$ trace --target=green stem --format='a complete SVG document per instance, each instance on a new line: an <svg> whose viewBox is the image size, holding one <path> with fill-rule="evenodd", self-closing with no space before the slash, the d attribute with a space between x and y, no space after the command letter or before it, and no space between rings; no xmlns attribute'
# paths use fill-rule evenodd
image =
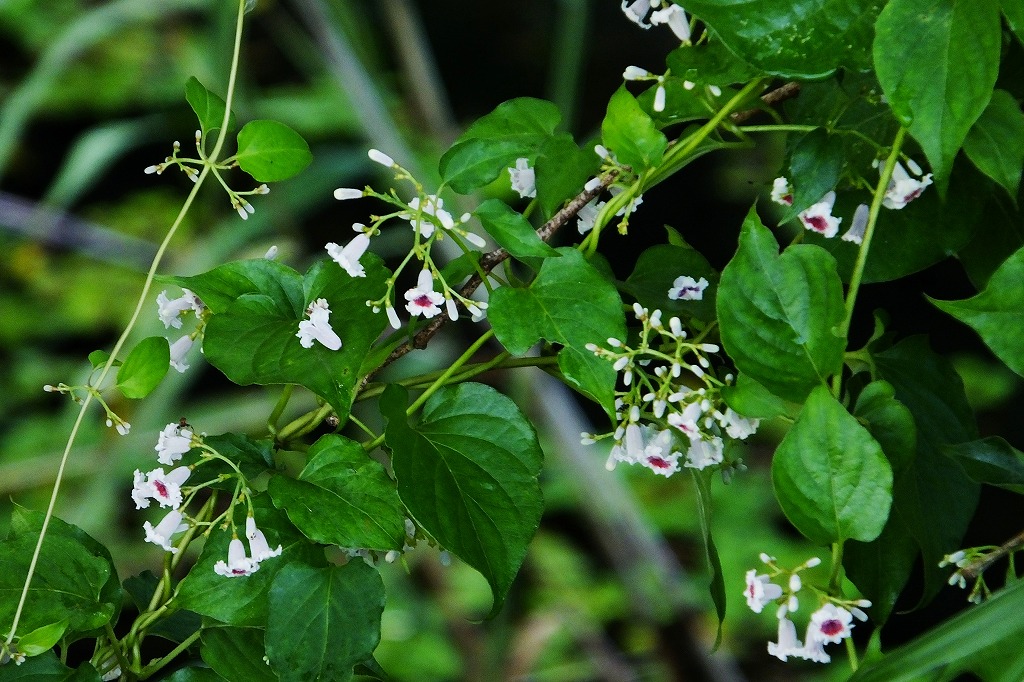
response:
<svg viewBox="0 0 1024 682"><path fill-rule="evenodd" d="M407 409L407 415L411 415L419 409L431 395L444 386L447 380L457 371L488 341L495 335L493 329L490 329L483 334L447 369L442 373L440 377L419 396Z"/></svg>
<svg viewBox="0 0 1024 682"><path fill-rule="evenodd" d="M542 367L558 363L557 356L546 356L509 359L509 353L503 352L491 360L482 363L464 364L463 371L451 379L458 381L463 381L482 373L494 369L509 369L527 367ZM439 370L434 372L419 375L394 382L407 388L419 388L431 384L448 370ZM380 383L371 385L359 394L355 401L360 401L381 395L388 384Z"/></svg>
<svg viewBox="0 0 1024 682"><path fill-rule="evenodd" d="M900 128L896 135L889 155L884 166L870 206L868 222L851 276L845 303L845 316L839 331L839 337L846 338L849 330L857 297L862 280L871 243L884 197L887 190L907 132L905 128ZM833 395L838 398L841 390L842 376L841 372L833 376L832 389Z"/></svg>
<svg viewBox="0 0 1024 682"><path fill-rule="evenodd" d="M286 384L282 391L280 396L272 412L269 416L267 421L268 431L273 435L277 435L277 424L293 393L294 384Z"/></svg>
<svg viewBox="0 0 1024 682"><path fill-rule="evenodd" d="M828 591L831 595L838 590L843 558L843 543L839 542L832 544L832 560L828 585Z"/></svg>
<svg viewBox="0 0 1024 682"><path fill-rule="evenodd" d="M328 402L314 410L306 413L293 421L280 430L277 437L278 443L284 443L290 440L307 434L316 429L319 425L333 410L332 406Z"/></svg>
<svg viewBox="0 0 1024 682"><path fill-rule="evenodd" d="M850 665L851 671L856 672L859 666L859 660L854 643L851 637L846 637L845 643Z"/></svg>
<svg viewBox="0 0 1024 682"><path fill-rule="evenodd" d="M200 637L202 630L200 629L193 633L164 657L144 667L139 674L138 679L143 680L147 679L153 674L174 660L179 655L185 651Z"/></svg>

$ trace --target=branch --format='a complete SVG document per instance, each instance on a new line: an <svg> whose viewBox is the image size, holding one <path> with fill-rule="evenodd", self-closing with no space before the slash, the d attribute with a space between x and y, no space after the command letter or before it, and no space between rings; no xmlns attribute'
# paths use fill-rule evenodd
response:
<svg viewBox="0 0 1024 682"><path fill-rule="evenodd" d="M1004 543L998 548L986 554L960 569L959 572L966 580L975 580L980 577L983 572L997 560L1011 553L1020 549L1024 546L1024 530Z"/></svg>
<svg viewBox="0 0 1024 682"><path fill-rule="evenodd" d="M795 97L800 93L801 87L799 83L795 82L789 82L778 88L767 93L761 97L762 102L770 106ZM733 123L742 123L751 118L762 109L756 108L733 113L730 118Z"/></svg>
<svg viewBox="0 0 1024 682"><path fill-rule="evenodd" d="M593 189L581 192L536 231L537 236L543 241L549 241L557 231L577 215L582 208L601 193L614 181L618 173L611 171L603 176L599 185ZM398 346L377 369L367 375L363 382L364 386L370 379L384 368L414 349L424 349L432 337L450 320L445 315L439 315L411 339ZM509 252L502 247L483 255L479 263L481 271L486 274L510 257ZM483 282L478 272L472 276L460 290L460 295L468 299Z"/></svg>

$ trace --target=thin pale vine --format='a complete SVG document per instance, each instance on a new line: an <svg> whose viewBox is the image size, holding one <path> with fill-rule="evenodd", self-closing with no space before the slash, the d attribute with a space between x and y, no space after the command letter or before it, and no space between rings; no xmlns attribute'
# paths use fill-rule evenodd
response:
<svg viewBox="0 0 1024 682"><path fill-rule="evenodd" d="M96 381L96 386L102 386L120 352L137 323L162 259L177 230L191 206L210 170L210 164L215 163L226 137L239 59L244 12L244 0L239 3L239 9L226 100L225 114L215 146L175 219L161 243L153 259L134 310L124 330L116 342ZM93 396L90 391L83 400L62 454L53 488L40 530L40 534L31 558L28 571L18 604L5 642L8 646L13 642L29 591L43 543L53 514L67 462L78 433Z"/></svg>

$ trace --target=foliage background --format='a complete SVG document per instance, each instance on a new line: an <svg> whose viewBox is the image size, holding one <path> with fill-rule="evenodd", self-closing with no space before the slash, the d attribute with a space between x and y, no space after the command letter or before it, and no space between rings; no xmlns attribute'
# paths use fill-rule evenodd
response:
<svg viewBox="0 0 1024 682"><path fill-rule="evenodd" d="M39 389L45 383L81 378L89 350L109 347L127 317L151 255L189 187L182 175L144 176L142 168L165 157L174 138L189 142L194 122L182 93L189 75L222 93L235 6L206 0L113 0L4 0L0 7L0 185L0 531L14 504L43 508L75 407ZM743 574L765 550L794 565L815 552L787 524L771 494L767 465L779 425L766 425L748 448L748 472L717 492L714 523L730 601L723 650L709 655L714 629L689 478L655 479L645 470L604 472L605 452L578 446L578 433L603 418L534 369L515 376L493 376L544 430L546 515L505 609L494 621L479 623L491 603L486 583L459 563L445 569L426 551L384 571L389 597L378 660L397 679L668 679L749 680L842 678L844 669L782 664L763 651L776 621L750 613L739 598ZM373 145L432 175L439 154L467 122L514 96L546 97L557 103L578 138L596 134L606 101L629 63L656 69L674 43L669 31L643 32L625 20L614 0L525 1L511 5L462 0L351 2L320 0L260 1L249 19L236 112L243 118L275 118L297 129L313 146L314 166L261 199L251 220L241 222L219 192L203 192L176 242L165 272L190 275L230 259L259 256L276 243L282 260L300 269L322 255L324 241L347 239L349 223L365 218L368 202L334 202L331 189L380 181L364 154ZM131 472L150 460L158 429L183 415L206 432L258 431L275 398L270 391L232 387L198 360L186 375L169 377L144 404L116 407L134 426L126 439L88 419L57 512L111 548L122 578L159 566L159 550L142 542L142 517L129 502ZM784 145L781 139L752 151L711 155L647 196L627 238L609 234L604 251L623 279L644 247L664 240L663 223L674 226L719 269L732 256L742 216L778 173ZM870 334L870 310L885 307L899 336L929 331L936 351L955 357L985 436L997 432L1012 443L1024 443L1024 426L1014 412L1021 399L1021 380L992 359L970 331L930 306L919 293L950 301L974 294L960 264L951 259L885 289L864 287L850 347ZM965 544L997 544L1016 532L1020 506L1008 493L988 489ZM965 605L964 594L950 588L927 609L893 617L882 636L894 645ZM443 335L402 363L442 368L459 343ZM162 332L154 313L141 334ZM395 235L394 255L407 235ZM1007 57L1021 63L1020 46Z"/></svg>

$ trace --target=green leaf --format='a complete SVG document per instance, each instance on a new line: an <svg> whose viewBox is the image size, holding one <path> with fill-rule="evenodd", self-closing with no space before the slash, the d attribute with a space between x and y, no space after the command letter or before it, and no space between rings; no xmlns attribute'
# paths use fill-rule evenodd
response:
<svg viewBox="0 0 1024 682"><path fill-rule="evenodd" d="M761 75L760 70L743 61L727 48L717 37L713 36L708 42L695 45L681 45L666 56L666 64L671 71L673 77L699 85L715 85L723 88L736 83L745 83ZM694 97L699 90L694 88L688 91ZM705 104L704 109L705 118L708 113Z"/></svg>
<svg viewBox="0 0 1024 682"><path fill-rule="evenodd" d="M783 221L790 220L800 212L821 200L824 195L835 188L844 170L845 160L843 141L836 135L829 135L824 129L818 129L804 135L795 145L790 157L789 176L793 189L793 203L784 213Z"/></svg>
<svg viewBox="0 0 1024 682"><path fill-rule="evenodd" d="M699 520L706 567L711 576L709 589L715 608L718 621L718 626L714 646L714 650L721 644L723 631L722 627L726 613L727 599L721 562L711 531L710 523L712 501L711 492L711 479L714 475L712 471L701 471L695 469L691 471L697 493L698 518Z"/></svg>
<svg viewBox="0 0 1024 682"><path fill-rule="evenodd" d="M1021 248L1006 260L992 275L984 291L969 299L958 301L941 301L928 299L940 309L973 328L995 355L1017 374L1024 376L1024 248Z"/></svg>
<svg viewBox="0 0 1024 682"><path fill-rule="evenodd" d="M609 410L613 409L615 377L611 364L585 349L588 342L605 346L607 338L625 339L625 322L621 300L617 292L577 250L570 248L559 248L562 258L545 260L530 288L501 287L491 294L488 318L499 341L513 354L522 355L541 339L564 345L559 354L559 366L566 379L578 390L590 396Z"/></svg>
<svg viewBox="0 0 1024 682"><path fill-rule="evenodd" d="M967 663L962 669L968 669L985 662L979 654L990 647L989 656L998 656L1001 652L1018 651L1020 639L1024 632L1024 623L1019 616L1024 606L1024 580L997 593L984 603L964 611L909 643L887 653L879 662L865 665L850 678L850 682L900 682L925 679L958 663Z"/></svg>
<svg viewBox="0 0 1024 682"><path fill-rule="evenodd" d="M164 638L176 643L182 643L202 627L201 617L197 614L184 609L177 609L172 613L160 619L147 629L147 636L154 635ZM131 598L140 612L145 611L148 607L149 603L159 584L159 579L151 570L146 570L137 575L125 579L123 585L125 591Z"/></svg>
<svg viewBox="0 0 1024 682"><path fill-rule="evenodd" d="M918 336L906 339L886 350L872 354L877 374L895 387L895 398L910 409L917 426L917 449L913 463L897 477L894 488L893 508L920 549L925 575L922 603L929 601L945 584L946 577L937 565L944 555L958 548L977 504L979 488L954 461L942 454L944 445L959 443L978 438L973 413L967 401L962 381L950 363L929 349L926 337Z"/></svg>
<svg viewBox="0 0 1024 682"><path fill-rule="evenodd" d="M91 664L85 662L79 669L74 670L64 665L51 650L43 654L29 658L19 666L9 663L4 666L2 679L6 682L100 682L101 678Z"/></svg>
<svg viewBox="0 0 1024 682"><path fill-rule="evenodd" d="M482 203L474 212L492 238L512 255L518 258L560 256L556 250L540 239L526 218L498 199L491 199Z"/></svg>
<svg viewBox="0 0 1024 682"><path fill-rule="evenodd" d="M205 358L238 385L298 384L306 387L329 402L342 420L347 416L358 380L357 373L372 344L387 324L385 316L373 313L364 302L382 297L388 273L374 255L366 254L361 258L367 274L365 278L351 278L332 262L320 261L314 264L303 278L290 268L263 271L274 276L258 283L265 288L260 294L242 294L223 312L214 315L207 324L204 339ZM341 350L332 351L316 341L311 348L303 348L296 336L300 320L305 319L306 306L320 298L326 299L332 312L330 323L343 342Z"/></svg>
<svg viewBox="0 0 1024 682"><path fill-rule="evenodd" d="M833 331L845 317L842 289L833 258L821 248L811 245L798 245L787 248L780 257L777 243L752 208L743 224L738 251L722 273L717 300L717 307L723 345L738 368L779 397L801 403L810 390L841 369L845 341Z"/></svg>
<svg viewBox="0 0 1024 682"><path fill-rule="evenodd" d="M770 74L786 78L823 78L842 65L853 71L863 71L870 67L870 51L873 24L883 3L879 0L738 0L686 0L686 9L705 21L726 46L740 58Z"/></svg>
<svg viewBox="0 0 1024 682"><path fill-rule="evenodd" d="M213 314L224 313L240 296L247 294L264 294L282 302L286 301L293 310L305 305L301 280L295 270L279 262L261 258L257 259L228 262L202 274L188 277L174 276L160 278L166 282L191 290Z"/></svg>
<svg viewBox="0 0 1024 682"><path fill-rule="evenodd" d="M150 393L161 381L168 371L170 362L169 345L164 337L157 336L144 339L135 346L118 370L117 379L117 386L124 396L131 399L141 399Z"/></svg>
<svg viewBox="0 0 1024 682"><path fill-rule="evenodd" d="M186 99L198 118L204 137L213 131L221 128L223 124L226 106L225 101L219 96L205 88L199 80L194 77L190 77L185 86ZM235 118L233 112L228 120L227 133L235 129Z"/></svg>
<svg viewBox="0 0 1024 682"><path fill-rule="evenodd" d="M279 475L271 479L268 490L276 506L286 511L290 520L302 533L315 542L355 549L362 548L380 550L401 549L405 538L404 511L395 486L381 464L369 458L360 444L337 435L323 435L309 450L307 463L298 480Z"/></svg>
<svg viewBox="0 0 1024 682"><path fill-rule="evenodd" d="M957 460L970 478L976 482L997 486L1024 495L1024 454L999 437L988 437L978 440L950 445L943 448L943 453Z"/></svg>
<svg viewBox="0 0 1024 682"><path fill-rule="evenodd" d="M63 621L67 622L66 635L85 632L101 627L112 619L121 602L122 594L112 563L106 549L78 528L53 517L50 522L46 539L42 546L19 626L19 632L27 634ZM10 537L0 543L0 622L12 623L41 527L43 514L17 508L12 516Z"/></svg>
<svg viewBox="0 0 1024 682"><path fill-rule="evenodd" d="M265 632L263 628L217 627L208 627L203 629L201 637L202 644L200 652L202 659L215 671L225 678L231 680L244 680L248 682L272 682L279 679L264 659L266 655L264 644Z"/></svg>
<svg viewBox="0 0 1024 682"><path fill-rule="evenodd" d="M880 83L893 111L923 148L941 187L949 176L955 157L969 131L986 107L991 97L998 72L1002 36L998 0L977 0L967 3L950 0L891 0L878 17L873 51L875 68ZM972 26L970 31L961 30L966 25Z"/></svg>
<svg viewBox="0 0 1024 682"><path fill-rule="evenodd" d="M179 585L178 593L173 602L178 607L190 610L229 625L262 627L268 623L268 591L277 572L290 563L322 564L324 560L322 549L311 544L290 524L285 515L272 507L266 495L255 497L254 509L257 526L265 535L271 547L282 546L283 555L264 560L255 573L244 577L227 578L216 573L214 567L217 561L226 560L231 532L216 530L208 538L196 563ZM235 508L236 522L244 529L245 507L240 505Z"/></svg>
<svg viewBox="0 0 1024 682"><path fill-rule="evenodd" d="M1024 45L1024 1L1020 0L1002 0L1001 7L1004 16L1010 28L1016 36L1020 43Z"/></svg>
<svg viewBox="0 0 1024 682"><path fill-rule="evenodd" d="M580 193L588 179L597 174L601 161L591 149L580 149L570 134L560 134L547 139L539 150L535 166L537 193L537 199L542 217L549 218L560 209L565 202Z"/></svg>
<svg viewBox="0 0 1024 682"><path fill-rule="evenodd" d="M185 667L177 670L167 678L167 682L224 682L225 678L218 674L213 670L209 668L197 667Z"/></svg>
<svg viewBox="0 0 1024 682"><path fill-rule="evenodd" d="M282 681L335 680L342 682L351 678L353 666L371 657L380 639L380 622L385 600L384 585L376 570L357 560L346 565L320 568L291 564L279 572L270 589L269 601L271 606L266 638L268 660Z"/></svg>
<svg viewBox="0 0 1024 682"><path fill-rule="evenodd" d="M58 622L38 628L19 637L17 645L19 651L30 657L39 655L53 648L61 640L69 625L69 620L65 618Z"/></svg>
<svg viewBox="0 0 1024 682"><path fill-rule="evenodd" d="M866 385L859 395L853 413L865 426L882 448L896 476L912 463L916 447L917 438L915 422L909 409L895 398L895 390L892 385L884 381L876 381Z"/></svg>
<svg viewBox="0 0 1024 682"><path fill-rule="evenodd" d="M867 543L852 540L847 542L844 549L843 565L848 577L872 603L870 614L873 623L880 627L887 621L898 598L911 575L919 552L915 539L894 510L879 537Z"/></svg>
<svg viewBox="0 0 1024 682"><path fill-rule="evenodd" d="M246 124L237 135L238 151L235 158L241 168L259 182L277 182L293 177L307 167L312 160L312 155L306 142L299 134L284 124L270 120L254 120Z"/></svg>
<svg viewBox="0 0 1024 682"><path fill-rule="evenodd" d="M273 457L273 444L271 440L255 440L241 434L227 433L220 435L204 436L204 443L230 461L250 480L275 469ZM210 460L201 449L195 448L184 455L179 465L193 465L203 463L204 476L212 479L224 474L231 474L235 471L228 463L221 460ZM212 484L212 488L234 491L235 479L232 478Z"/></svg>
<svg viewBox="0 0 1024 682"><path fill-rule="evenodd" d="M832 396L827 387L821 386L811 392L797 421L779 445L772 462L772 478L776 495L785 514L797 529L816 544L825 545L850 540L872 541L882 532L892 503L892 470L879 444L855 418Z"/></svg>
<svg viewBox="0 0 1024 682"><path fill-rule="evenodd" d="M642 110L637 101L623 85L609 99L606 115L602 123L602 139L605 146L616 155L617 160L632 167L633 171L639 174L661 161L667 146L667 137L658 130L650 116Z"/></svg>
<svg viewBox="0 0 1024 682"><path fill-rule="evenodd" d="M1024 114L1016 100L1010 93L997 88L985 110L968 133L964 141L964 150L970 160L984 173L1006 189L1012 199L1016 201L1024 163Z"/></svg>
<svg viewBox="0 0 1024 682"><path fill-rule="evenodd" d="M439 169L442 179L457 192L464 194L493 181L520 157L532 157L554 132L561 119L557 106L548 101L525 97L506 101L471 125L440 159Z"/></svg>
<svg viewBox="0 0 1024 682"><path fill-rule="evenodd" d="M741 373L737 376L735 384L724 386L721 391L722 395L728 406L738 413L748 418L769 419L779 416L786 416L794 421L800 411L800 406L784 400L773 394L746 374Z"/></svg>
<svg viewBox="0 0 1024 682"><path fill-rule="evenodd" d="M685 319L692 317L707 323L715 319L715 302L717 294L719 275L699 252L692 248L662 244L647 249L639 257L633 271L621 288L635 297L641 305L652 310L661 309L667 318L677 314ZM673 300L667 297L675 279L685 275L697 280L704 277L709 283L700 300Z"/></svg>
<svg viewBox="0 0 1024 682"><path fill-rule="evenodd" d="M97 350L90 353L89 352L88 359L91 365L94 369L98 369L104 366L109 358L110 357L108 352L101 350ZM119 362L114 364L120 364Z"/></svg>
<svg viewBox="0 0 1024 682"><path fill-rule="evenodd" d="M381 399L381 410L387 419L386 442L391 450L399 494L416 521L443 546L485 576L494 594L492 617L500 609L537 528L544 507L538 479L544 457L532 425L512 401L487 385L465 383L439 390L427 400L419 425L411 427L406 420L407 394L404 388L389 385Z"/></svg>

